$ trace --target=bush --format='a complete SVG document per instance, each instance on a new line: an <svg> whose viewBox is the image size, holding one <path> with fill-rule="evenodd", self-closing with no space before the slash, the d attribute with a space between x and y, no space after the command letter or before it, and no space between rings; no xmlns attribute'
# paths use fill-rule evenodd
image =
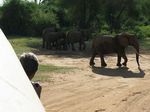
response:
<svg viewBox="0 0 150 112"><path fill-rule="evenodd" d="M26 3L19 0L12 0L9 2L7 2L3 5L2 10L1 24L3 29L5 33L10 34L21 35L25 35L27 33L28 29L31 25L32 24L30 18L31 18L31 14L33 11L34 6L33 5L29 5L29 2Z"/></svg>
<svg viewBox="0 0 150 112"><path fill-rule="evenodd" d="M2 8L1 12L0 25L4 32L9 35L16 35L33 36L39 36L44 28L49 26L53 24L57 24L57 19L55 14L51 11L47 9L44 10L45 7L32 2L17 0L11 0L8 2L4 3L4 5L0 8Z"/></svg>
<svg viewBox="0 0 150 112"><path fill-rule="evenodd" d="M139 39L150 38L150 26L136 26L134 31L136 35L137 35Z"/></svg>
<svg viewBox="0 0 150 112"><path fill-rule="evenodd" d="M33 34L37 36L37 35L41 35L43 29L47 27L49 27L53 25L56 25L58 23L56 15L50 10L45 11L45 10L41 8L39 9L38 9L33 13L32 18L33 27L34 31L33 29L34 33Z"/></svg>

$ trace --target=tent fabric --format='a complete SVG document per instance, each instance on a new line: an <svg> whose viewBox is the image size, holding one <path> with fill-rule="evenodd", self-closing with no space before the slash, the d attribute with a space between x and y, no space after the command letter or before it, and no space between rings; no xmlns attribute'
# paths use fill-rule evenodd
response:
<svg viewBox="0 0 150 112"><path fill-rule="evenodd" d="M0 28L0 112L45 112L45 110L38 97L30 81L24 71L19 60L16 55L12 47L4 34Z"/></svg>

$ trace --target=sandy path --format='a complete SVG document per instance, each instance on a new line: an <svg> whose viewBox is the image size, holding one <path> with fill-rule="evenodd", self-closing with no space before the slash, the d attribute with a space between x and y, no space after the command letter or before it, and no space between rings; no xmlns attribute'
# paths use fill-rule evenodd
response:
<svg viewBox="0 0 150 112"><path fill-rule="evenodd" d="M138 70L137 65L135 61L135 55L128 55L129 60L128 65L129 69L123 68L119 69L115 66L116 62L116 56L106 57L107 64L108 64L107 68L99 68L100 63L99 58L95 59L96 64L94 68L89 67L88 62L89 64L89 58L81 58L63 57L59 57L50 55L44 56L46 55L39 55L40 63L49 64L53 64L57 66L65 66L76 67L81 68L73 72L65 74L54 74L50 77L53 77L54 81L53 83L43 83L43 88L41 98L41 100L47 112L150 112L150 59L150 55L142 55L145 57L140 60L142 70L140 71Z"/></svg>

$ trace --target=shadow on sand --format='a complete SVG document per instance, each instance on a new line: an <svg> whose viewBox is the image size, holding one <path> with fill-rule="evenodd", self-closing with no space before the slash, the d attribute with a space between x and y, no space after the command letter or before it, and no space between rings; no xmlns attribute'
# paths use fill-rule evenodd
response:
<svg viewBox="0 0 150 112"><path fill-rule="evenodd" d="M143 70L141 68L137 68L139 69L139 72L135 72L131 71L126 67L114 68L109 68L97 67L93 66L92 68L92 72L93 72L100 75L111 76L115 77L116 76L120 76L124 78L144 78L145 74Z"/></svg>

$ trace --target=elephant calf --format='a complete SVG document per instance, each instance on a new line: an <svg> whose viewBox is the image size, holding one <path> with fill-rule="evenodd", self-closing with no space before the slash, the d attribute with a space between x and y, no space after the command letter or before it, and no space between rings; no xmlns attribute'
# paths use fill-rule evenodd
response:
<svg viewBox="0 0 150 112"><path fill-rule="evenodd" d="M98 54L100 56L101 62L101 66L105 67L106 66L108 65L105 63L104 56L105 54L116 53L117 53L117 66L121 66L122 65L126 66L128 60L126 56L125 49L129 45L133 46L136 50L136 59L138 66L140 66L139 61L139 44L137 39L135 35L133 35L126 33L122 33L120 34L115 36L115 37L107 35L98 36L93 40L92 45L92 56L90 60L90 64L91 66L95 64L94 61L95 56ZM124 61L121 65L121 56L124 60Z"/></svg>

